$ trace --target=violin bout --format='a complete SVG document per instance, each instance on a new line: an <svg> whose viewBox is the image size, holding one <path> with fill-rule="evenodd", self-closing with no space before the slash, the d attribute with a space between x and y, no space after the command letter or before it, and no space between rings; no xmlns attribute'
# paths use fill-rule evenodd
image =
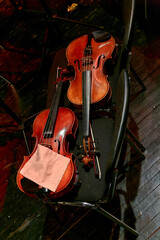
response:
<svg viewBox="0 0 160 240"><path fill-rule="evenodd" d="M28 156L24 156L24 160L19 169L17 175L17 184L20 190L26 194L31 197L37 197L39 194L39 192L45 190L45 194L50 198L55 198L60 197L69 192L75 186L78 181L78 177L76 167L72 156L73 154L69 152L69 145L70 141L69 136L72 136L73 139L75 139L78 126L78 121L75 115L71 110L67 108L61 107L58 111L53 136L48 138L49 139L43 138L43 142L42 140L43 130L47 121L50 109L47 109L41 112L35 119L33 125L33 134L32 136L36 138L36 143L33 152ZM70 159L66 169L63 176L58 185L55 192L50 191L47 189L45 189L34 182L28 179L21 174L21 171L25 165L32 158L35 153L39 144L48 149L46 142L49 143L49 147L48 151L53 151Z"/></svg>
<svg viewBox="0 0 160 240"><path fill-rule="evenodd" d="M115 48L115 41L112 36L106 41L100 42L96 42L94 38L91 38L91 50L86 57L84 49L86 48L88 40L88 35L84 35L72 41L68 46L66 50L66 56L68 61L68 65L72 65L75 70L75 75L74 80L70 81L70 85L67 92L67 97L74 105L81 106L83 101L82 92L82 72L90 70L92 75L91 88L91 104L97 103L107 97L108 101L111 96L111 90L110 85L107 78L108 76L104 74L104 64L107 59L112 59L112 54Z"/></svg>

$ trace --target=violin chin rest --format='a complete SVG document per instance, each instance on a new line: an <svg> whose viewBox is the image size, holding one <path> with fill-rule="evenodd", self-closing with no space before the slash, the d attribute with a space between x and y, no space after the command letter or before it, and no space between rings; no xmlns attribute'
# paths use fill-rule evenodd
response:
<svg viewBox="0 0 160 240"><path fill-rule="evenodd" d="M111 37L111 35L107 32L101 30L97 30L97 31L92 32L93 37L96 42L103 42L108 41Z"/></svg>
<svg viewBox="0 0 160 240"><path fill-rule="evenodd" d="M37 193L39 190L39 186L35 183L28 179L24 177L24 178L21 179L21 185L24 191L28 193Z"/></svg>

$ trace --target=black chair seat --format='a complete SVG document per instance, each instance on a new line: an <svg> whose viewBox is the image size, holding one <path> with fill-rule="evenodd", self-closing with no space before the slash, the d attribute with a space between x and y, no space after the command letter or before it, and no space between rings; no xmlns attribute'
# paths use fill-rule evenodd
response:
<svg viewBox="0 0 160 240"><path fill-rule="evenodd" d="M106 172L110 172L109 171L112 165L112 162L107 161L113 136L114 122L111 118L107 118L93 119L92 122L92 127L97 151L100 150L98 153L98 157L100 166L101 174L101 179L95 176L94 167L91 167L89 170L85 168L84 163L76 158L76 164L78 171L79 175L80 185L76 192L74 196L74 200L77 201L82 201L95 202L103 198L106 192L108 184L106 184ZM78 137L76 143L76 145L82 145L82 120L79 120L79 132ZM77 158L80 152L76 147L74 151L74 155Z"/></svg>

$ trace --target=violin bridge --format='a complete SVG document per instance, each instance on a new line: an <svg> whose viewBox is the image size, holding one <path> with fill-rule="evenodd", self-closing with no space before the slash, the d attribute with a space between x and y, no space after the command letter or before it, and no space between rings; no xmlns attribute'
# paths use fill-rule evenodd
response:
<svg viewBox="0 0 160 240"><path fill-rule="evenodd" d="M50 149L51 150L52 150L52 146L50 144L42 143L41 144L41 145Z"/></svg>

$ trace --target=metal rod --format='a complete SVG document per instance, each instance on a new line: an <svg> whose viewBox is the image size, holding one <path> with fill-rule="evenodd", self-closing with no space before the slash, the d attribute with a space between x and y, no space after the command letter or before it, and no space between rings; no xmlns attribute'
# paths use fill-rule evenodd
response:
<svg viewBox="0 0 160 240"><path fill-rule="evenodd" d="M105 216L109 219L113 221L125 229L130 232L137 237L139 236L137 235L139 235L137 231L132 228L117 218L102 208L98 205L96 205L96 207L94 209L99 212Z"/></svg>
<svg viewBox="0 0 160 240"><path fill-rule="evenodd" d="M25 142L28 153L30 155L31 152L30 151L28 143L24 129L22 129L22 131Z"/></svg>
<svg viewBox="0 0 160 240"><path fill-rule="evenodd" d="M29 146L27 140L24 129L24 125L21 119L17 116L15 112L13 112L11 108L4 102L0 99L0 104L2 107L7 113L8 114L12 117L14 121L16 121L19 126L20 126L20 130L22 130L23 135L25 142L28 153L30 154Z"/></svg>
<svg viewBox="0 0 160 240"><path fill-rule="evenodd" d="M140 143L136 137L131 131L131 130L127 128L126 130L128 134L137 144L140 148L143 153L145 151L145 147Z"/></svg>
<svg viewBox="0 0 160 240"><path fill-rule="evenodd" d="M8 83L8 84L13 85L13 83L1 75L0 74L0 78Z"/></svg>
<svg viewBox="0 0 160 240"><path fill-rule="evenodd" d="M145 156L133 142L126 136L125 135L125 140L129 143L140 156L141 157L143 158L141 159L145 159Z"/></svg>
<svg viewBox="0 0 160 240"><path fill-rule="evenodd" d="M16 121L18 125L21 125L22 123L21 119L17 116L15 112L13 112L11 108L4 102L3 102L1 98L0 99L0 104L2 107L7 113L8 114Z"/></svg>
<svg viewBox="0 0 160 240"><path fill-rule="evenodd" d="M130 70L133 74L137 81L145 92L146 88L142 81L137 74L132 65L131 63L130 65Z"/></svg>
<svg viewBox="0 0 160 240"><path fill-rule="evenodd" d="M98 170L99 175L98 173L98 176L100 180L101 178L101 171L99 161L97 154L95 157L96 159ZM90 129L91 135L93 142L93 147L96 149L95 141L92 128L91 123L90 125Z"/></svg>
<svg viewBox="0 0 160 240"><path fill-rule="evenodd" d="M84 207L95 210L96 211L100 213L112 221L116 223L122 227L126 230L130 232L137 237L138 237L139 233L128 225L117 218L110 213L105 210L101 207L100 208L99 204L93 204L86 202L58 202L58 204L67 205L69 206ZM49 204L54 204L56 203L49 201L51 202L45 202Z"/></svg>
<svg viewBox="0 0 160 240"><path fill-rule="evenodd" d="M46 1L44 0L39 0L39 1L44 9L46 13L52 20L57 19L64 21L75 23L77 24L86 26L91 27L97 29L103 30L105 28L101 26L97 26L82 22L83 21L78 21L66 18L55 16L57 15L52 15L52 13L50 9L46 3Z"/></svg>
<svg viewBox="0 0 160 240"><path fill-rule="evenodd" d="M97 29L104 30L104 27L102 26L97 26L86 23L79 21L74 20L66 18L64 18L56 16L52 16L52 19L57 19L70 22L75 23L77 24L86 26L91 27Z"/></svg>

